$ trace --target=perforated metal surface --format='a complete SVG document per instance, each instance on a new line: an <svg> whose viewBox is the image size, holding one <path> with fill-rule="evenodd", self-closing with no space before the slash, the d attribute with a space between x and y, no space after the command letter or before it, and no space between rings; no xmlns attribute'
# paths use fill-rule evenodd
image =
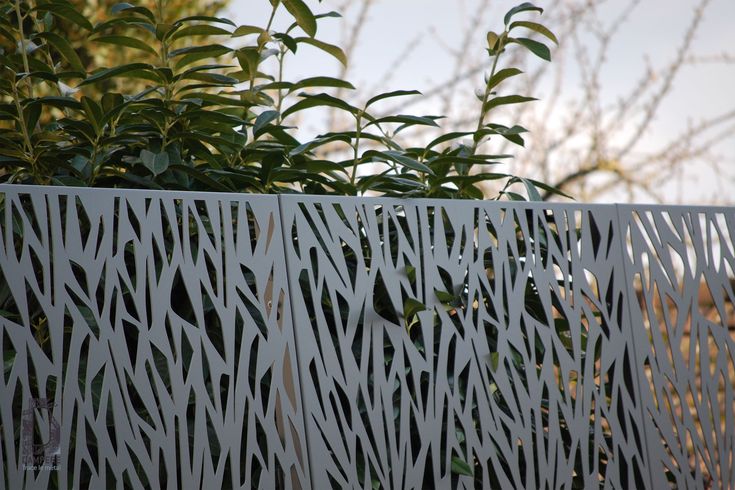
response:
<svg viewBox="0 0 735 490"><path fill-rule="evenodd" d="M735 485L735 296L733 292L735 209L697 208L283 196L265 196L0 186L0 342L5 367L0 382L0 456L4 474L0 488L473 488L729 488ZM25 470L26 457L36 449L40 460L59 463L58 470Z"/></svg>
<svg viewBox="0 0 735 490"><path fill-rule="evenodd" d="M735 208L620 206L621 227L626 237L626 269L629 273L630 284L640 291L640 307L631 296L633 325L643 329L642 342L638 342L638 356L645 366L644 379L650 380L650 391L646 391L644 401L651 458L651 471L654 488L735 488L735 310L735 253L733 249L735 234Z"/></svg>
<svg viewBox="0 0 735 490"><path fill-rule="evenodd" d="M287 255L292 296L305 396L311 454L320 456L312 466L315 488L342 488L355 484L379 483L382 488L473 488L473 478L452 473L452 458L479 462L476 479L480 487L555 488L578 484L619 488L641 487L647 484L640 412L633 384L635 368L630 338L622 330L625 285L614 208L567 206L544 207L518 204L413 201L333 199L288 196L282 198ZM406 319L407 297L425 305L428 309ZM537 304L523 302L535 296Z"/></svg>
<svg viewBox="0 0 735 490"><path fill-rule="evenodd" d="M307 488L309 481L291 321L276 197L201 195L161 192L47 189L3 186L0 226L0 285L9 285L16 311L4 311L0 324L5 370L1 380L2 462L7 482L0 481L2 488L71 488L204 488ZM19 419L33 397L54 399L53 415L62 430L59 471L24 471ZM40 430L35 442L49 440L46 411L37 411Z"/></svg>

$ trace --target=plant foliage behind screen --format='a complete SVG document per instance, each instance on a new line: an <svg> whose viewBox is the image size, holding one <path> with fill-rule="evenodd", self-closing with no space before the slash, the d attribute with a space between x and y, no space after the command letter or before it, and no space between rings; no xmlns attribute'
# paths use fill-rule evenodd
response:
<svg viewBox="0 0 735 490"><path fill-rule="evenodd" d="M347 60L341 48L318 39L318 24L340 15L334 12L316 14L301 0L271 1L272 11L266 25L236 25L229 19L203 15L189 16L173 21L164 17L165 2L160 0L152 10L125 2L113 6L105 20L94 25L67 0L0 1L0 179L7 182L113 187L129 187L269 193L290 192L351 195L370 193L386 195L483 198L480 182L500 181L502 189L498 197L523 198L508 188L521 183L529 199L540 199L538 188L549 190L546 185L497 170L510 155L481 154L480 144L492 137L501 137L522 146L524 127L488 123L488 116L496 107L533 101L531 97L502 93L503 80L522 74L519 69L500 64L504 52L514 44L550 61L550 49L538 39L556 42L555 35L539 23L520 19L543 10L526 2L507 12L502 33L487 33L488 75L479 96L477 126L471 131L445 133L422 147L403 147L395 136L417 126L437 126L439 117L402 114L376 115L380 102L386 99L419 95L414 89L378 94L359 107L326 92L336 88L353 89L348 81L320 75L293 81L283 79L283 65L306 44L346 64ZM344 111L355 124L349 130L327 133L301 142L294 124L311 109L324 106ZM94 49L121 49L124 62L114 66L95 66ZM278 27L274 21L279 10L288 14L294 23ZM341 159L326 160L319 157L321 147L334 149ZM69 43L69 26L83 34Z"/></svg>

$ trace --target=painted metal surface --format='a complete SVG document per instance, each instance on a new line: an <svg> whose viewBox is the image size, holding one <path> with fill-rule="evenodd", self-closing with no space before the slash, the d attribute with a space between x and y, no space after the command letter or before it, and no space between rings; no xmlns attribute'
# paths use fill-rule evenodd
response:
<svg viewBox="0 0 735 490"><path fill-rule="evenodd" d="M654 488L735 488L735 261L735 208L696 207L620 206L621 229L626 239L625 265L631 288L631 306L632 324L642 330L642 342L637 343L637 356L644 367L641 376L649 390L643 391L647 433L650 449L651 472Z"/></svg>
<svg viewBox="0 0 735 490"><path fill-rule="evenodd" d="M642 421L634 375L636 369L631 337L624 331L625 291L615 208L604 207L462 202L284 196L281 202L288 264L311 453L320 457L311 463L315 488L340 488L378 484L383 488L474 488L473 477L453 473L452 461L478 461L482 488L569 488L573 484L611 488L648 486ZM410 317L414 305L423 304L427 308Z"/></svg>
<svg viewBox="0 0 735 490"><path fill-rule="evenodd" d="M223 195L133 191L3 187L0 220L0 282L9 287L15 311L4 311L0 324L5 369L1 380L2 462L7 482L0 481L3 488L115 488L228 488L307 488L309 479L298 380L276 196ZM61 444L58 469L28 469L33 463L19 446L19 415L38 399L55 400L50 412L59 423ZM36 410L37 442L49 440L48 411Z"/></svg>
<svg viewBox="0 0 735 490"><path fill-rule="evenodd" d="M27 187L0 185L0 345L5 363L0 383L0 459L4 468L0 488L98 488L536 488L731 488L735 483L735 296L733 292L735 209L666 207L253 195Z"/></svg>

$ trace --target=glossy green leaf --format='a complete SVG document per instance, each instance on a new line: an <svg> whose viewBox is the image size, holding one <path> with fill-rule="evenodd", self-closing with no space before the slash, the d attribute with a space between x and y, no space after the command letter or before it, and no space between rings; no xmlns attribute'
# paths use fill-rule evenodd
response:
<svg viewBox="0 0 735 490"><path fill-rule="evenodd" d="M451 293L444 291L439 290L435 288L434 291L436 297L441 304L453 306L457 306L459 303L459 297Z"/></svg>
<svg viewBox="0 0 735 490"><path fill-rule="evenodd" d="M353 114L356 114L360 111L355 107L342 100L327 94L307 95L309 94L299 94L304 97L304 98L291 106L282 113L282 119L296 112L313 107L324 106L334 107L344 110Z"/></svg>
<svg viewBox="0 0 735 490"><path fill-rule="evenodd" d="M352 84L346 81L336 78L324 76L318 76L316 77L312 77L301 80L295 83L290 87L289 92L292 92L299 89L317 87L324 87L343 88L351 90L355 88Z"/></svg>
<svg viewBox="0 0 735 490"><path fill-rule="evenodd" d="M547 61L551 61L551 54L549 48L544 44L534 40L526 38L514 38L513 41L525 47L537 56Z"/></svg>
<svg viewBox="0 0 735 490"><path fill-rule="evenodd" d="M515 125L511 128L501 125L492 123L487 125L485 130L482 130L487 134L497 134L512 142L521 146L525 145L523 138L519 135L529 131L521 126Z"/></svg>
<svg viewBox="0 0 735 490"><path fill-rule="evenodd" d="M491 90L503 81L509 78L523 73L520 69L514 68L506 68L497 72L489 79L487 83L487 87Z"/></svg>
<svg viewBox="0 0 735 490"><path fill-rule="evenodd" d="M85 16L74 8L70 3L57 3L51 2L38 5L34 10L41 12L48 12L57 17L73 23L74 24L86 30L90 31L94 28Z"/></svg>
<svg viewBox="0 0 735 490"><path fill-rule="evenodd" d="M146 70L151 68L151 65L144 63L132 63L111 68L102 69L95 72L79 84L80 86L98 82L107 79L125 74L137 70Z"/></svg>
<svg viewBox="0 0 735 490"><path fill-rule="evenodd" d="M332 142L339 141L350 143L352 138L348 134L340 133L330 133L332 134L323 135L293 148L289 153L290 156L294 156L306 153L318 147Z"/></svg>
<svg viewBox="0 0 735 490"><path fill-rule="evenodd" d="M272 37L282 42L292 53L296 53L298 46L297 41L292 37L287 34L281 33L275 33Z"/></svg>
<svg viewBox="0 0 735 490"><path fill-rule="evenodd" d="M338 60L342 65L347 66L348 61L346 56L342 49L337 46L312 38L308 37L299 37L293 39L298 43L305 43L313 46L329 54Z"/></svg>
<svg viewBox="0 0 735 490"><path fill-rule="evenodd" d="M248 79L253 79L256 77L260 60L260 55L257 49L253 47L240 48L235 53L236 57L243 71L248 74Z"/></svg>
<svg viewBox="0 0 735 490"><path fill-rule="evenodd" d="M523 184L528 194L530 201L541 201L543 200L541 196L533 182L525 178L518 177Z"/></svg>
<svg viewBox="0 0 735 490"><path fill-rule="evenodd" d="M149 44L139 39L127 36L117 35L110 35L108 36L101 36L90 40L97 43L103 43L124 46L148 52L155 55L158 53Z"/></svg>
<svg viewBox="0 0 735 490"><path fill-rule="evenodd" d="M199 72L190 72L179 79L184 80L196 80L209 83L210 84L218 86L229 85L234 85L240 82L238 80L228 76L217 73Z"/></svg>
<svg viewBox="0 0 735 490"><path fill-rule="evenodd" d="M302 167L306 169L309 173L329 173L338 172L347 175L347 170L343 166L338 163L326 160L308 160L301 164L297 164L296 167Z"/></svg>
<svg viewBox="0 0 735 490"><path fill-rule="evenodd" d="M101 105L105 115L105 117L119 107L125 104L125 99L120 93L116 93L108 92L103 95L101 101Z"/></svg>
<svg viewBox="0 0 735 490"><path fill-rule="evenodd" d="M32 104L43 104L48 105L62 109L66 108L75 109L81 109L81 105L76 99L72 97L58 96L45 96L33 100Z"/></svg>
<svg viewBox="0 0 735 490"><path fill-rule="evenodd" d="M32 78L47 81L55 84L59 82L59 79L57 75L51 72L36 71L36 72L17 74L16 79L17 81L21 81L27 78Z"/></svg>
<svg viewBox="0 0 735 490"><path fill-rule="evenodd" d="M154 176L156 176L166 171L169 165L169 156L167 152L163 151L158 153L154 153L148 150L142 149L140 154L140 158L144 166L149 169Z"/></svg>
<svg viewBox="0 0 735 490"><path fill-rule="evenodd" d="M257 137L261 129L271 122L277 119L279 114L278 111L272 110L267 110L258 115L253 126L253 134Z"/></svg>
<svg viewBox="0 0 735 490"><path fill-rule="evenodd" d="M316 18L309 8L303 0L281 0L281 2L294 18L299 26L303 29L306 34L313 38L316 34L317 28Z"/></svg>
<svg viewBox="0 0 735 490"><path fill-rule="evenodd" d="M40 117L42 112L42 104L28 104L23 110L23 114L26 128L27 132L32 134L35 130Z"/></svg>
<svg viewBox="0 0 735 490"><path fill-rule="evenodd" d="M525 2L512 8L508 11L504 17L504 24L508 25L512 17L518 13L528 11L536 11L543 14L543 9L529 2Z"/></svg>
<svg viewBox="0 0 735 490"><path fill-rule="evenodd" d="M119 27L128 28L134 28L155 35L155 25L147 20L137 16L129 15L113 18L103 22L98 23L94 26L93 33L105 32Z"/></svg>
<svg viewBox="0 0 735 490"><path fill-rule="evenodd" d="M404 125L421 125L439 127L434 118L423 116L403 115L387 116L373 120L365 126L367 127L374 124L393 123L400 123Z"/></svg>
<svg viewBox="0 0 735 490"><path fill-rule="evenodd" d="M375 159L385 161L392 161L400 165L413 170L431 175L435 175L432 169L426 165L414 159L393 150L380 151L376 150L368 150L363 154L363 158Z"/></svg>
<svg viewBox="0 0 735 490"><path fill-rule="evenodd" d="M496 97L488 101L485 105L483 109L486 112L496 107L503 105L515 104L520 103L537 100L536 98L516 95L511 95L509 96L504 96Z"/></svg>
<svg viewBox="0 0 735 490"><path fill-rule="evenodd" d="M488 43L488 49L493 50L495 50L499 39L499 36L494 32L493 31L489 31L486 35L487 45Z"/></svg>
<svg viewBox="0 0 735 490"><path fill-rule="evenodd" d="M189 176L201 182L206 186L207 190L223 192L233 192L235 189L223 183L208 176L206 173L199 169L180 164L171 164L166 168L169 169L185 173ZM162 154L164 154L168 156L167 152Z"/></svg>
<svg viewBox="0 0 735 490"><path fill-rule="evenodd" d="M406 298L403 305L403 314L406 321L410 321L415 315L421 311L427 311L427 306L419 301L415 299L411 298Z"/></svg>
<svg viewBox="0 0 735 490"><path fill-rule="evenodd" d="M453 456L451 460L451 472L455 474L467 476L473 476L474 474L471 466L465 461L459 457Z"/></svg>
<svg viewBox="0 0 735 490"><path fill-rule="evenodd" d="M181 24L157 23L155 27L155 33L156 37L159 41L163 41L173 34L174 32L178 30Z"/></svg>
<svg viewBox="0 0 735 490"><path fill-rule="evenodd" d="M529 29L542 35L546 37L553 42L558 45L558 41L555 35L546 27L541 24L535 22L525 21L515 21L508 27L509 31L515 28L519 27L523 27Z"/></svg>
<svg viewBox="0 0 735 490"><path fill-rule="evenodd" d="M123 12L130 13L134 13L141 14L152 22L155 22L155 17L153 13L148 9L144 7L136 6L129 3L123 2L124 3L119 3L113 6L109 11L113 14L117 14Z"/></svg>
<svg viewBox="0 0 735 490"><path fill-rule="evenodd" d="M82 107L84 111L87 116L88 121L92 124L98 133L101 125L100 123L103 117L103 113L102 109L94 100L87 96L83 96L81 100Z"/></svg>
<svg viewBox="0 0 735 490"><path fill-rule="evenodd" d="M59 35L51 32L43 32L35 35L34 38L38 38L43 39L59 53L69 64L74 70L84 73L86 71L84 65L76 52L69 43L68 41Z"/></svg>
<svg viewBox="0 0 735 490"><path fill-rule="evenodd" d="M469 131L463 132L450 132L442 135L436 138L430 142L426 145L426 149L428 150L438 145L449 141L468 136L472 135L474 133Z"/></svg>
<svg viewBox="0 0 735 490"><path fill-rule="evenodd" d="M197 46L189 46L173 50L169 54L171 58L187 54L205 54L213 56L218 56L225 53L233 51L232 48L219 44L207 44L209 45Z"/></svg>
<svg viewBox="0 0 735 490"><path fill-rule="evenodd" d="M369 107L372 104L384 99L412 95L422 95L420 91L414 90L398 90L389 92L382 93L373 97L366 102L365 108Z"/></svg>
<svg viewBox="0 0 735 490"><path fill-rule="evenodd" d="M174 68L175 70L179 70L193 63L206 59L216 59L232 51L232 49L228 47L220 45L208 45L210 46L205 46L186 48L181 48L188 50L185 52L179 52L178 55L184 54L177 61Z"/></svg>
<svg viewBox="0 0 735 490"><path fill-rule="evenodd" d="M226 18L220 17L201 15L196 15L192 16L188 16L177 20L178 23L184 23L188 22L197 21L212 23L217 23L229 25L235 28L236 24L231 20Z"/></svg>
<svg viewBox="0 0 735 490"><path fill-rule="evenodd" d="M239 37L252 34L259 34L263 32L263 28L255 26L247 25L238 26L232 34L232 37Z"/></svg>
<svg viewBox="0 0 735 490"><path fill-rule="evenodd" d="M474 184L480 182L497 180L509 177L509 175L504 173L478 173L480 174L464 175L451 175L437 179L436 184L453 183L459 186L465 186Z"/></svg>
<svg viewBox="0 0 735 490"><path fill-rule="evenodd" d="M199 25L186 26L179 29L171 35L170 39L174 41L185 37L202 36L231 35L232 33L225 29L215 26L203 24Z"/></svg>
<svg viewBox="0 0 735 490"><path fill-rule="evenodd" d="M513 177L513 181L521 181L524 185L529 193L530 197L532 193L534 197L530 200L544 200L539 194L537 189L541 189L551 194L555 194L570 199L574 199L574 198L561 190L555 187L533 179L517 177ZM529 191L529 186L533 188L533 191Z"/></svg>

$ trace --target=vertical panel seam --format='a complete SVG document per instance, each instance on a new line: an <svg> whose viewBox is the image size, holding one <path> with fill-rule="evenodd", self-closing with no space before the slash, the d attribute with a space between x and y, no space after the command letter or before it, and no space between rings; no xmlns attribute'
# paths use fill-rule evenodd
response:
<svg viewBox="0 0 735 490"><path fill-rule="evenodd" d="M632 310L633 306L633 298L636 297L631 277L629 277L629 266L626 253L625 234L625 226L623 222L621 206L617 204L613 204L615 212L619 245L619 251L625 283L623 299L629 322L627 333L633 347L635 372L635 387L638 398L639 410L643 427L642 434L644 445L645 454L647 459L646 464L648 483L651 489L655 488L653 481L653 469L652 471L653 457L648 440L648 428L646 422L646 410L645 412L642 384L646 379L645 371L643 365L638 358L638 350L635 337L633 330L634 323ZM625 333L621 324L621 331Z"/></svg>
<svg viewBox="0 0 735 490"><path fill-rule="evenodd" d="M309 435L309 424L307 408L305 401L304 384L304 379L305 373L303 373L300 352L300 344L298 339L296 315L293 301L294 295L293 286L291 278L291 266L290 255L287 249L287 234L284 208L282 200L282 195L278 193L276 204L280 223L282 243L282 248L285 264L286 276L286 280L288 291L288 303L291 314L291 318L295 356L296 356L294 369L297 374L299 382L299 395L301 402L301 410L304 423L304 446L306 454L305 460L307 467L309 488L314 490L314 467L312 463L312 454Z"/></svg>

